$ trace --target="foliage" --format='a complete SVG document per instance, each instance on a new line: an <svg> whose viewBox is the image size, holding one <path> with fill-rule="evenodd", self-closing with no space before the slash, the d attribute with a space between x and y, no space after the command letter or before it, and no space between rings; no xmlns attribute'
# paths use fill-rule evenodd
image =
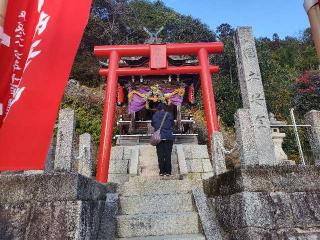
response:
<svg viewBox="0 0 320 240"><path fill-rule="evenodd" d="M163 38L164 42L193 42L202 41L206 42L215 40L214 33L204 24L200 20L192 18L191 16L186 16L179 14L173 10L165 6L163 2L159 1L152 3L150 1L142 0L135 0L130 2L131 9L135 12L136 16L139 20L138 22L139 26L133 26L139 30L143 26L153 31L157 30L163 26L165 30L160 35L161 38Z"/></svg>
<svg viewBox="0 0 320 240"><path fill-rule="evenodd" d="M237 72L237 67L233 41L235 30L232 26L226 23L219 25L214 32L200 21L189 16L182 15L169 8L161 1L133 0L94 0L88 25L81 43L72 71L71 76L87 86L96 87L103 83L98 74L99 65L98 61L93 55L93 45L124 44L130 44L143 43L148 36L143 30L144 26L155 33L162 25L165 30L158 35L165 42L176 42L221 41L225 44L225 52L220 56L211 57L211 62L220 66L221 72L213 77L214 82L215 96L219 116L226 127L233 127L234 121L233 115L237 109L242 107L240 89ZM302 116L306 111L312 108L319 109L319 72L309 72L303 75L307 71L318 69L317 55L312 42L310 29L306 29L297 37L287 37L282 40L276 32L272 38L262 38L256 39L256 43L258 55L268 108L269 111L274 113L279 120L290 121L289 114L290 107L296 108L298 115ZM83 103L68 99L64 104L69 105L74 105L78 112L80 132L88 131L94 134L94 139L98 141L101 118L101 106L87 106ZM285 148L289 151L291 156L297 155L294 141L286 141ZM196 112L204 113L201 94L197 94L196 105ZM288 135L293 136L292 130L288 130ZM199 126L204 124L203 120Z"/></svg>
<svg viewBox="0 0 320 240"><path fill-rule="evenodd" d="M218 40L224 43L225 47L224 53L216 57L217 58L212 61L217 64L221 68L219 75L213 77L215 87L215 91L217 106L218 113L222 119L223 122L228 126L232 126L234 121L233 116L237 109L241 107L240 88L237 73L237 68L236 59L233 42L235 31L229 24L222 24L217 28L216 32Z"/></svg>
<svg viewBox="0 0 320 240"><path fill-rule="evenodd" d="M295 97L294 99L295 105L297 109L301 114L305 114L308 111L312 109L318 110L320 105L320 72L318 71L309 71L311 72L307 72L298 78L295 84Z"/></svg>
<svg viewBox="0 0 320 240"><path fill-rule="evenodd" d="M63 103L61 107L63 108L67 108L68 107L75 110L76 117L77 121L76 126L76 131L79 135L86 132L92 134L93 141L98 144L100 137L100 133L102 117L102 110L100 106L93 105L88 102L78 101L80 100L76 97L65 97Z"/></svg>
<svg viewBox="0 0 320 240"><path fill-rule="evenodd" d="M204 24L190 16L184 16L167 7L160 1L151 2L144 0L95 0L92 5L91 14L72 69L71 78L79 80L81 84L85 84L89 86L95 87L102 83L102 79L98 75L99 62L93 55L93 49L95 45L133 44L142 43L149 37L143 29L144 26L154 33L163 26L165 30L161 32L159 36L165 42L197 42L199 41L206 42L215 40L215 34Z"/></svg>

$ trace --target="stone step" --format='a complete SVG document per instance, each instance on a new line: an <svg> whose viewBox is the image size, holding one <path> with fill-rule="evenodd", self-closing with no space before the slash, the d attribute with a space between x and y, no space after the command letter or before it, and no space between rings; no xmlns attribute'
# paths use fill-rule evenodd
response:
<svg viewBox="0 0 320 240"><path fill-rule="evenodd" d="M171 194L180 193L186 193L191 192L192 184L187 180L165 180L165 178L161 179L143 178L137 178L132 179L128 182L119 187L119 192L121 196L133 196L154 195Z"/></svg>
<svg viewBox="0 0 320 240"><path fill-rule="evenodd" d="M152 177L160 175L159 174L159 169L151 169L148 167L141 167L141 168L140 172L141 170L140 176L148 177Z"/></svg>
<svg viewBox="0 0 320 240"><path fill-rule="evenodd" d="M159 169L159 165L158 162L146 163L141 163L141 160L140 162L140 167L151 167L149 168ZM172 167L178 167L178 164L173 162L171 163Z"/></svg>
<svg viewBox="0 0 320 240"><path fill-rule="evenodd" d="M147 177L152 176L158 176L159 174L159 166L157 165L152 165L148 166L144 165L140 165L141 172L141 176ZM172 168L172 174L176 174L179 173L179 169L178 165L174 165L173 163Z"/></svg>
<svg viewBox="0 0 320 240"><path fill-rule="evenodd" d="M194 210L193 199L192 201L192 196L189 192L188 194L176 194L160 195L138 196L120 197L120 215L139 214L167 213L190 212Z"/></svg>
<svg viewBox="0 0 320 240"><path fill-rule="evenodd" d="M140 239L149 240L205 240L205 236L204 236L201 234L188 234L184 235L175 235L157 236L140 237L128 238L118 238L118 240L142 240Z"/></svg>
<svg viewBox="0 0 320 240"><path fill-rule="evenodd" d="M131 177L130 180L131 182L140 181L141 181L141 178L148 178L150 182L151 180L154 181L161 181L159 180L163 181L176 180L183 180L183 176L182 176L179 174L173 174L169 176L159 176L159 174L155 175L157 176L147 176L149 177L141 176L142 175Z"/></svg>
<svg viewBox="0 0 320 240"><path fill-rule="evenodd" d="M199 227L199 223L198 214L195 212L184 212L186 213L166 214L153 214L131 215L123 215L117 216L117 233L118 237L123 238L135 237L150 236L172 235L187 234L195 234L200 233Z"/></svg>

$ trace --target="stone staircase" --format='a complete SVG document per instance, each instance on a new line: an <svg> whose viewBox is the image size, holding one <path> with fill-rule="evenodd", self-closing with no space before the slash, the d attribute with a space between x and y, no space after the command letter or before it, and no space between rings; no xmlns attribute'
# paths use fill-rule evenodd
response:
<svg viewBox="0 0 320 240"><path fill-rule="evenodd" d="M118 146L112 147L109 171L109 182L122 184L128 181L132 178L141 177L158 177L159 171L158 163L157 159L156 148L150 145L137 145L135 146ZM172 175L178 176L182 176L185 178L196 181L209 178L213 176L213 169L209 157L207 146L203 145L174 145L171 157L172 161Z"/></svg>
<svg viewBox="0 0 320 240"><path fill-rule="evenodd" d="M125 183L119 187L119 209L117 219L117 239L128 239L133 240L137 239L156 240L164 239L177 240L205 240L205 236L203 235L199 217L194 204L191 191L193 185L190 180L167 179L161 179L158 177L136 177Z"/></svg>
<svg viewBox="0 0 320 240"><path fill-rule="evenodd" d="M214 175L206 146L198 145L175 145L172 154L172 176L168 177L160 177L156 151L156 148L150 145L139 145L137 146L117 146L112 148L110 165L109 170L109 181L118 184L117 195L116 199L113 203L110 198L110 203L116 209L114 212L112 229L117 239L156 239L205 240L204 232L208 236L208 226L200 224L205 222L203 212L199 206L199 197L193 193L196 187L202 189L202 180ZM221 239L219 238L207 238L210 239ZM198 214L197 209L199 209L200 215Z"/></svg>

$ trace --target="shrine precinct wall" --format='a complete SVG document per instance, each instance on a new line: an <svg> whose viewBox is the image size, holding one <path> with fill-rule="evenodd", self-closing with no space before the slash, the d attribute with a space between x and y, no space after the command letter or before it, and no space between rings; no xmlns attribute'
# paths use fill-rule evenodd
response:
<svg viewBox="0 0 320 240"><path fill-rule="evenodd" d="M319 166L286 165L288 166L254 166L236 169L220 175L205 181L204 185L208 201L213 209L220 224L220 227L226 235L226 239L240 240L244 239L249 240L266 239L275 240L298 239L307 240L320 238L320 170Z"/></svg>
<svg viewBox="0 0 320 240"><path fill-rule="evenodd" d="M103 239L107 239L101 229L108 229L106 225L109 219L107 214L108 208L105 207L107 196L114 193L116 190L115 185L109 184L103 185L93 180L77 174L67 173L55 173L53 174L32 174L0 175L0 238L5 240L18 239L50 239L54 240L71 239L85 239L90 240Z"/></svg>

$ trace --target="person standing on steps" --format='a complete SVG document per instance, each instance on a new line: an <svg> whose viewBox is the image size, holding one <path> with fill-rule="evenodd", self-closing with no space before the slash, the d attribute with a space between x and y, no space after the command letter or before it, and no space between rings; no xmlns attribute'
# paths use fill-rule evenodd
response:
<svg viewBox="0 0 320 240"><path fill-rule="evenodd" d="M166 111L167 107L164 103L159 103L157 107L157 112L153 115L151 124L154 128L156 132L159 129L163 118L164 120L161 130L160 128L161 141L156 147L159 166L160 171L159 173L160 177L165 175L170 177L172 169L171 160L171 156L173 145L173 139L174 139L173 135L174 119L172 113Z"/></svg>

